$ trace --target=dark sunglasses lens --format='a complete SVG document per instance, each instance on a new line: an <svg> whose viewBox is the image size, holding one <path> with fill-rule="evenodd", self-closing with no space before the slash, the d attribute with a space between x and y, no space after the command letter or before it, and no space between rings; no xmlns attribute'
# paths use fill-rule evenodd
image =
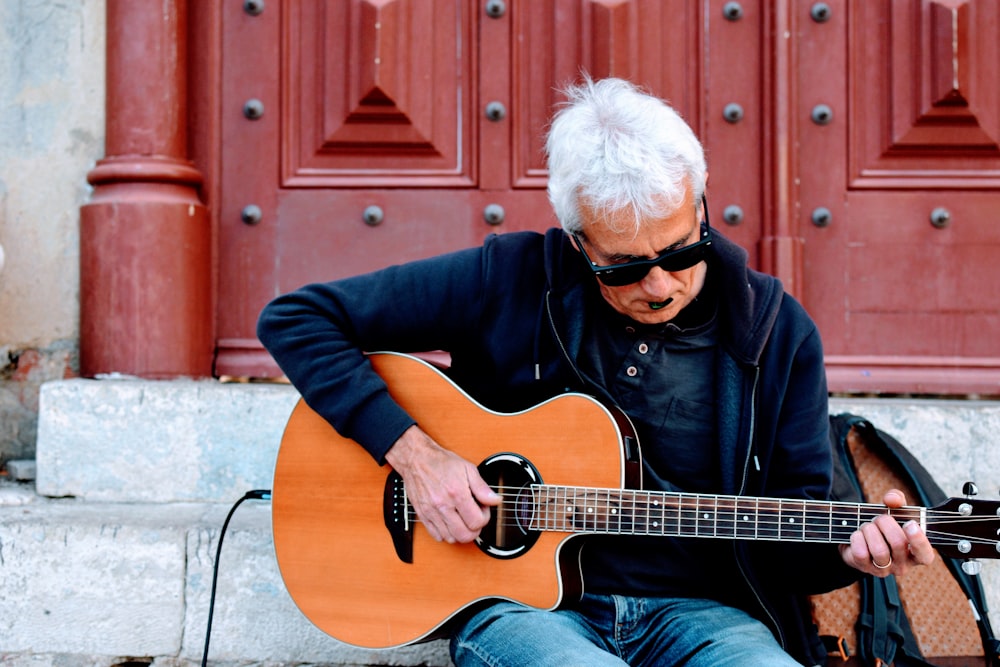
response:
<svg viewBox="0 0 1000 667"><path fill-rule="evenodd" d="M700 241L699 243L685 248L672 255L663 258L657 265L666 272L686 270L698 264L704 257L708 244Z"/></svg>
<svg viewBox="0 0 1000 667"><path fill-rule="evenodd" d="M686 270L698 264L704 257L709 244L703 240L698 243L679 250L655 261L646 262L605 269L598 273L598 277L605 285L613 287L622 286L636 283L642 280L653 266L657 266L665 271L670 272Z"/></svg>
<svg viewBox="0 0 1000 667"><path fill-rule="evenodd" d="M606 285L612 287L623 286L639 282L645 277L651 267L648 265L632 265L618 268L608 269L604 270L597 274L600 281Z"/></svg>

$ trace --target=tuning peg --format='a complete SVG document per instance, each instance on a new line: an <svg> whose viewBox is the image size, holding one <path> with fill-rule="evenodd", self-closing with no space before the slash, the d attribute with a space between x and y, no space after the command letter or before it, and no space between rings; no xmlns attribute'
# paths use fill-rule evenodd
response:
<svg viewBox="0 0 1000 667"><path fill-rule="evenodd" d="M969 481L963 485L963 493L968 499L978 494L978 489L977 485L973 482Z"/></svg>
<svg viewBox="0 0 1000 667"><path fill-rule="evenodd" d="M980 574L983 565L977 560L969 559L962 562L961 569L967 574L971 576L976 576Z"/></svg>

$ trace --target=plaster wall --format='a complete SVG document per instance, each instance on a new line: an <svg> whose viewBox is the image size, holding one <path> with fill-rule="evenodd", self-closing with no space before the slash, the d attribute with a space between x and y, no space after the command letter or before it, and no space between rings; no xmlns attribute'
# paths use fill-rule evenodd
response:
<svg viewBox="0 0 1000 667"><path fill-rule="evenodd" d="M44 0L3 0L0 4L0 238L0 465L10 458L33 457L39 387L42 382L75 374L79 309L79 208L91 194L85 176L103 154L104 120L105 0L77 0L63 3Z"/></svg>

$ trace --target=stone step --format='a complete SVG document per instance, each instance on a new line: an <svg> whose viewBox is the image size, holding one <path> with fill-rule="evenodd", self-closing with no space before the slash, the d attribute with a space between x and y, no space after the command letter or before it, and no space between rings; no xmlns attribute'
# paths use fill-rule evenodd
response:
<svg viewBox="0 0 1000 667"><path fill-rule="evenodd" d="M283 428L299 395L288 385L225 384L214 381L71 380L46 383L40 394L36 487L6 483L0 490L0 649L5 667L46 667L37 655L71 654L75 659L53 659L53 664L110 665L139 658L197 663L201 659L217 539L228 509L249 490L269 488ZM298 612L283 585L272 552L269 503L249 500L238 509L224 543L210 654L213 663L317 663L353 665L449 665L443 642L374 653L345 646L318 631ZM977 481L985 499L1000 496L1000 402L886 399L834 399L831 410L861 414L908 446L950 495L960 495L964 481ZM992 609L1000 605L1000 560L984 562L983 581Z"/></svg>
<svg viewBox="0 0 1000 667"><path fill-rule="evenodd" d="M41 495L107 502L233 502L249 489L269 487L282 432L299 394L288 385L225 383L209 380L192 381L98 380L71 379L46 383L41 389L37 450L37 490ZM997 497L1000 487L1000 401L873 399L835 399L831 403L831 411L860 414L896 437L916 455L949 494L957 495L965 481L976 480L986 497Z"/></svg>
<svg viewBox="0 0 1000 667"><path fill-rule="evenodd" d="M37 490L41 495L105 502L168 503L180 502L234 502L249 489L270 487L273 466L284 426L299 395L291 386L279 384L222 383L212 380L181 380L171 381L70 379L45 383L40 390L37 444Z"/></svg>
<svg viewBox="0 0 1000 667"><path fill-rule="evenodd" d="M105 665L146 660L200 662L203 653L218 540L229 506L206 503L110 503L38 497L28 486L6 484L0 490L0 653L6 666L18 655L55 654L85 656L87 665ZM269 503L253 500L242 503L235 513L223 541L209 653L211 663L319 663L345 665L450 665L445 642L375 652L346 646L317 630L297 609L284 587L272 552Z"/></svg>

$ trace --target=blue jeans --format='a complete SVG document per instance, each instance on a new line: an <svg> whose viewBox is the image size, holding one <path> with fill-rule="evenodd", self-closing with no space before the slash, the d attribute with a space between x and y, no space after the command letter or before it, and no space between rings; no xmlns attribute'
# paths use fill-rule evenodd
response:
<svg viewBox="0 0 1000 667"><path fill-rule="evenodd" d="M493 667L615 667L630 666L739 667L802 667L784 652L766 626L742 611L711 600L670 598L664 599L585 595L580 604L572 609L548 611L534 609L511 602L498 602L473 615L452 637L451 656L458 667L484 666Z"/></svg>

